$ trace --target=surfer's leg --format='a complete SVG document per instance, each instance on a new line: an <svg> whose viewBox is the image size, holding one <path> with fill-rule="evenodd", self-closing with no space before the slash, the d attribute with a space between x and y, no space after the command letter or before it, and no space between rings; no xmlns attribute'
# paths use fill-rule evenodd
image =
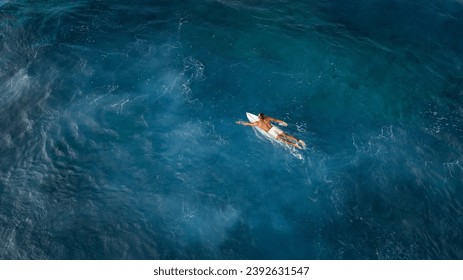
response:
<svg viewBox="0 0 463 280"><path fill-rule="evenodd" d="M306 146L305 142L293 136L289 135L285 133L282 133L282 134L287 140L288 141L295 141L297 146L297 143L299 143L305 147Z"/></svg>
<svg viewBox="0 0 463 280"><path fill-rule="evenodd" d="M282 142L295 147L301 149L303 148L301 147L297 144L297 142L290 141L282 134L281 134L277 136L276 139Z"/></svg>
<svg viewBox="0 0 463 280"><path fill-rule="evenodd" d="M289 135L285 133L280 134L282 135L289 140L291 140L297 142L299 141L299 139L290 135Z"/></svg>

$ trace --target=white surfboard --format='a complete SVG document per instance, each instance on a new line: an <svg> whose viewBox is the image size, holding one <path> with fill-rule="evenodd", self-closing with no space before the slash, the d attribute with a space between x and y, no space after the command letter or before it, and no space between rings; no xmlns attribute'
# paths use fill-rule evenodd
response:
<svg viewBox="0 0 463 280"><path fill-rule="evenodd" d="M257 115L247 112L246 111L246 115L248 119L251 123L254 122L258 121L259 119ZM262 134L267 137L273 140L277 140L265 131L258 127L252 127L254 128ZM281 141L277 141L278 143L283 144ZM276 125L271 124L274 126Z"/></svg>
<svg viewBox="0 0 463 280"><path fill-rule="evenodd" d="M252 128L260 132L261 134L274 143L276 142L277 143L281 145L285 146L290 149L291 154L301 160L304 160L304 158L300 152L295 150L294 148L291 149L288 145L276 139L270 135L265 131L258 127L253 126L255 127ZM246 115L249 121L251 122L255 122L259 120L257 115L247 112L246 111Z"/></svg>

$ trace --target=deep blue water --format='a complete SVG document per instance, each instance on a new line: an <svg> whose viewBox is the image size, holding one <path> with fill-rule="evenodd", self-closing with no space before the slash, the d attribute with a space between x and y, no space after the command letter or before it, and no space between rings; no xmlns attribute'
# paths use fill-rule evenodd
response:
<svg viewBox="0 0 463 280"><path fill-rule="evenodd" d="M0 1L0 259L463 259L463 0L312 0L82 1ZM234 124L236 120L245 120L245 112L263 112L290 123L286 131L306 141L308 150L295 151L262 138L250 128Z"/></svg>

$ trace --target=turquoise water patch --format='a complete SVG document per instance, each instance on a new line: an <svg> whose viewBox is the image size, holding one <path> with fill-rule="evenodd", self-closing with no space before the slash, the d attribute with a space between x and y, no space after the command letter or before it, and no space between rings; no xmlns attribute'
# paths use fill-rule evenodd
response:
<svg viewBox="0 0 463 280"><path fill-rule="evenodd" d="M132 3L81 1L44 3L29 5L11 1L0 4L0 186L0 258L8 259L462 259L462 110L463 78L461 74L463 43L461 36L463 5L457 1L388 1L192 1L136 1ZM245 112L264 113L287 122L286 132L304 140L309 148L299 151L270 141L252 129L234 123L246 119Z"/></svg>

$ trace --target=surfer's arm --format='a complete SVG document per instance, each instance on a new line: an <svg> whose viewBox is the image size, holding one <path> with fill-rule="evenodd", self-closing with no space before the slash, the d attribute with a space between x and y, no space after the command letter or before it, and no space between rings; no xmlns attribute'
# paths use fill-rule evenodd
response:
<svg viewBox="0 0 463 280"><path fill-rule="evenodd" d="M257 126L258 124L258 122L252 122L254 123L239 121L235 122L238 124L240 124L246 126Z"/></svg>
<svg viewBox="0 0 463 280"><path fill-rule="evenodd" d="M285 122L281 120L273 118L268 117L266 117L270 119L270 121L278 123L282 126L286 126L285 127L289 125Z"/></svg>

